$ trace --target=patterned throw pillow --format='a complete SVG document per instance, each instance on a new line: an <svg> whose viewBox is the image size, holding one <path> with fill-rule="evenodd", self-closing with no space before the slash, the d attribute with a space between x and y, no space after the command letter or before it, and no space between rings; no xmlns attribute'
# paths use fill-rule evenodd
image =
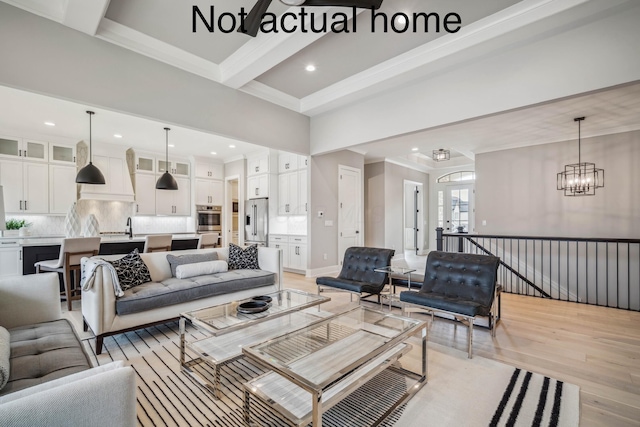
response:
<svg viewBox="0 0 640 427"><path fill-rule="evenodd" d="M137 248L119 260L109 261L114 267L117 273L121 289L124 291L144 283L152 281L148 268L140 256Z"/></svg>
<svg viewBox="0 0 640 427"><path fill-rule="evenodd" d="M251 245L244 249L232 243L231 242L229 247L228 266L229 270L242 269L260 269L258 262L258 245Z"/></svg>

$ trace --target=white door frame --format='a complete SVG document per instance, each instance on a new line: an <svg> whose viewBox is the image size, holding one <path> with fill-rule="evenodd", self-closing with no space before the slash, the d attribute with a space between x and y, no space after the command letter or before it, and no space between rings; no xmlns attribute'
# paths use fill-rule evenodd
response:
<svg viewBox="0 0 640 427"><path fill-rule="evenodd" d="M469 203L468 220L469 224L467 232L475 232L475 182L466 182L461 182L449 183L444 186L444 233L455 233L456 231L451 225L451 191L457 189L469 189Z"/></svg>
<svg viewBox="0 0 640 427"><path fill-rule="evenodd" d="M240 233L240 222L241 218L244 218L244 187L241 182L240 175L237 175L225 176L224 181L224 205L222 240L221 244L223 247L228 246L229 242L231 241L233 208L231 190L230 192L231 181L237 180L238 184L238 245L244 245L244 233Z"/></svg>
<svg viewBox="0 0 640 427"><path fill-rule="evenodd" d="M406 187L408 184L419 188L419 195L418 200L419 206L417 206L418 212L416 222L416 226L419 230L417 234L415 250L416 250L416 254L422 253L424 249L424 233L425 229L424 220L424 183L405 179L403 183L403 250L406 249L405 235L406 225L405 221L406 219L406 214L405 209L407 205L406 195Z"/></svg>
<svg viewBox="0 0 640 427"><path fill-rule="evenodd" d="M338 164L338 232L337 236L338 240L338 261L339 265L342 265L345 250L347 249L342 241L343 224L341 224L340 205L342 186L340 177L344 171L356 173L358 177L357 194L356 201L357 233L355 246L363 246L364 238L363 202L362 181L362 170L360 169Z"/></svg>

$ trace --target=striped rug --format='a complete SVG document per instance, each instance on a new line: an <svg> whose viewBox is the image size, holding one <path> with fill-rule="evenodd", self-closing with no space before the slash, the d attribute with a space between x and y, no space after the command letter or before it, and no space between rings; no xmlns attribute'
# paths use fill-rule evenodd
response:
<svg viewBox="0 0 640 427"><path fill-rule="evenodd" d="M397 409L382 425L387 427L458 426L546 426L577 427L579 420L579 387L477 356L468 360L465 353L429 342L429 382L405 405ZM94 365L106 364L114 360L125 360L137 373L137 408L138 424L142 426L202 426L233 427L246 426L243 415L243 383L263 373L263 369L242 358L222 369L222 399L217 400L206 390L179 369L179 337L177 321L105 338L103 354L95 355L94 339L84 340L85 348L92 357ZM327 412L323 417L323 425L334 427L368 426L407 390L406 378L390 371L384 371ZM287 425L269 409L252 400L251 414L254 425L278 427ZM188 326L189 340L205 337L198 330Z"/></svg>
<svg viewBox="0 0 640 427"><path fill-rule="evenodd" d="M223 367L221 371L222 399L214 399L211 393L179 369L179 327L177 322L169 323L105 338L103 353L96 356L94 339L84 340L85 347L94 360L94 365L101 365L116 360L125 360L137 373L137 412L138 424L142 426L214 426L235 427L247 425L243 417L243 383L263 373L263 369L242 358ZM359 426L369 426L378 418L407 390L407 382L404 376L387 370L377 375L323 415L323 424L330 427ZM265 405L252 400L251 405L252 420L262 426L288 426ZM404 407L400 407L386 419L382 426L393 426L401 414ZM190 340L206 337L190 324L186 329ZM212 377L212 373L199 365L200 375Z"/></svg>

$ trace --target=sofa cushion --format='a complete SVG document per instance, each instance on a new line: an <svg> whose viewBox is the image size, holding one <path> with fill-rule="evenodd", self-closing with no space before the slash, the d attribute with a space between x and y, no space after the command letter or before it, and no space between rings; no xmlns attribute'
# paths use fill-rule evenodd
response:
<svg viewBox="0 0 640 427"><path fill-rule="evenodd" d="M113 261L109 261L114 267L117 273L120 286L123 291L139 285L143 283L151 281L151 277L148 269L145 263L140 256L137 248L131 252L118 260Z"/></svg>
<svg viewBox="0 0 640 427"><path fill-rule="evenodd" d="M176 267L176 278L182 279L205 275L225 272L228 271L228 266L226 261L218 260L210 261L180 265Z"/></svg>
<svg viewBox="0 0 640 427"><path fill-rule="evenodd" d="M229 249L228 264L229 270L242 269L259 269L258 260L258 248L256 244L248 246L244 249L230 242Z"/></svg>
<svg viewBox="0 0 640 427"><path fill-rule="evenodd" d="M160 282L149 282L126 291L124 296L116 300L116 314L123 315L135 313L218 295L266 286L275 284L276 274L268 271L253 269L242 269L184 279L170 278Z"/></svg>
<svg viewBox="0 0 640 427"><path fill-rule="evenodd" d="M83 349L82 345L69 322L65 318L55 321L39 323L34 325L22 326L10 329L11 363L9 383L0 391L0 395L6 394L91 368L89 359Z"/></svg>
<svg viewBox="0 0 640 427"><path fill-rule="evenodd" d="M199 263L209 261L213 261L218 259L217 252L207 252L209 253L195 254L189 254L177 256L171 254L167 254L166 257L171 269L172 277L176 277L176 270L178 266L183 265L195 263Z"/></svg>

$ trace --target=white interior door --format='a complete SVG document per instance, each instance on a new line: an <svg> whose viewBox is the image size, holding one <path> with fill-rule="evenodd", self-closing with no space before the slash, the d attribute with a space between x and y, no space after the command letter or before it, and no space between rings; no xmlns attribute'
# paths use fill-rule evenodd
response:
<svg viewBox="0 0 640 427"><path fill-rule="evenodd" d="M361 170L339 165L339 189L338 246L338 261L341 266L346 248L354 246L362 246L363 238L361 217L362 213L361 186Z"/></svg>
<svg viewBox="0 0 640 427"><path fill-rule="evenodd" d="M460 185L446 186L444 205L444 233L453 233L458 231L458 227L462 227L462 232L472 232L475 230L474 217L474 184L464 184Z"/></svg>

